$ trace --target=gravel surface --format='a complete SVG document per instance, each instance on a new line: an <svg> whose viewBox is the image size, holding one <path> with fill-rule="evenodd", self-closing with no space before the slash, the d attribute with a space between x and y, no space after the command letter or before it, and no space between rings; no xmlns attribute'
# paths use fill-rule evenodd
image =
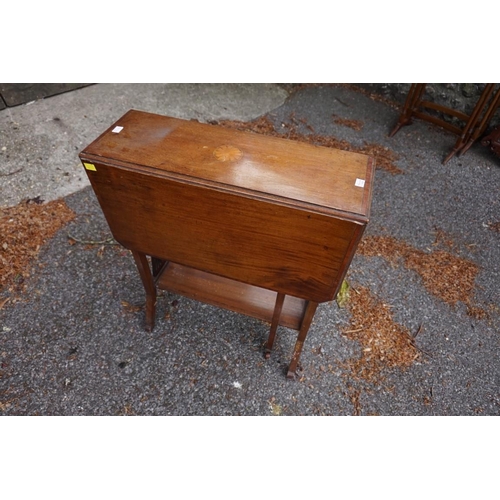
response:
<svg viewBox="0 0 500 500"><path fill-rule="evenodd" d="M390 139L388 134L398 118L398 110L350 88L330 86L305 86L265 112L278 131L294 117L304 134L312 132L345 140L358 147L371 142L394 150L401 175L377 169L374 187L372 214L365 236L391 236L423 251L435 249L436 231L443 231L453 242L450 252L479 266L472 303L487 314L482 318L470 317L464 301L451 306L429 291L417 273L384 257L356 256L346 278L353 289L363 286L390 307L395 321L413 333L421 354L409 368L388 367L376 384L352 376L348 362L361 356L361 345L341 334L350 324L349 308L339 308L336 302L320 304L301 357L302 370L296 382L284 378L296 333L280 327L271 359L265 361L262 354L269 326L260 321L163 292L159 296L156 329L151 333L144 332L143 288L130 254L117 245L71 243L68 234L80 241L106 241L111 235L90 186L64 197L77 216L42 248L26 290L16 301L10 300L0 311L0 412L5 415L494 415L500 414L500 279L499 208L500 161L479 144L444 166L440 163L455 142L455 136L417 120ZM358 131L334 122L332 114L364 124ZM246 120L256 117L245 113L228 118ZM90 92L90 88L74 91L75 96ZM215 111L216 119L226 118Z"/></svg>

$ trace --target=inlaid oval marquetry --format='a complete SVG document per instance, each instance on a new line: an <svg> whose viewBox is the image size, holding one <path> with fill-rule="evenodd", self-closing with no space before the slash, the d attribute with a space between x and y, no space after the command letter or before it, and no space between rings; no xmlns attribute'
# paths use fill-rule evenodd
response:
<svg viewBox="0 0 500 500"><path fill-rule="evenodd" d="M222 145L218 147L213 151L214 157L218 160L223 162L237 160L242 156L242 151L237 148L233 146L229 145Z"/></svg>

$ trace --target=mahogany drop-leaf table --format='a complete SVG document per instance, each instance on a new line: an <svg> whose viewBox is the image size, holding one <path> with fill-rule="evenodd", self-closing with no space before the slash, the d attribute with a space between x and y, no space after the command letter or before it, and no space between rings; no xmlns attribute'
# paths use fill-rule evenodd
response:
<svg viewBox="0 0 500 500"><path fill-rule="evenodd" d="M279 325L299 331L286 377L294 379L303 346L318 303L330 301L336 297L369 218L375 162L365 155L278 138L134 110L130 110L80 153L81 160L114 238L132 253L146 292L146 329L154 328L157 288L162 289L270 322L270 332L265 348L266 359L270 354Z"/></svg>

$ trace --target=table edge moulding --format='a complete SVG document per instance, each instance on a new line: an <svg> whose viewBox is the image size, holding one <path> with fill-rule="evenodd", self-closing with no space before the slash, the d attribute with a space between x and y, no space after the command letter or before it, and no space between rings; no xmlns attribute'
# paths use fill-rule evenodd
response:
<svg viewBox="0 0 500 500"><path fill-rule="evenodd" d="M270 357L278 326L299 331L286 377L294 379L304 343L318 304L335 299L369 219L375 166L372 158L365 155L274 137L130 109L79 154L79 156L115 240L131 251L146 293L146 330L154 328L157 290L162 289L271 323L264 351L265 358Z"/></svg>

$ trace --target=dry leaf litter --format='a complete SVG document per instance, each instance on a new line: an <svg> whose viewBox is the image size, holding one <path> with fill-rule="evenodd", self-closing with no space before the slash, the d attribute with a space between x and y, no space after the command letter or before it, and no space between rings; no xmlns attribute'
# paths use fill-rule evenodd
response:
<svg viewBox="0 0 500 500"><path fill-rule="evenodd" d="M361 357L349 360L342 365L349 370L351 376L372 383L377 383L383 380L385 370L389 368L407 368L419 357L420 353L414 342L414 338L407 328L395 322L389 305L375 297L366 287L361 286L356 288L349 298L348 309L351 315L350 325L342 331L344 336L359 343L361 347Z"/></svg>
<svg viewBox="0 0 500 500"><path fill-rule="evenodd" d="M475 263L440 249L427 252L417 249L407 243L390 236L366 236L360 243L357 250L359 254L367 256L382 256L394 265L402 261L405 267L414 271L420 275L423 284L428 291L448 304L454 307L460 300L467 305L469 315L482 319L487 315L483 310L473 305L473 296L475 281L479 268ZM444 237L442 232L438 232L436 242L442 241L445 245L449 246L453 243Z"/></svg>
<svg viewBox="0 0 500 500"><path fill-rule="evenodd" d="M12 291L19 291L22 287L24 280L30 276L32 267L42 245L53 236L64 225L75 218L75 214L61 199L42 204L38 199L36 202L28 201L13 207L0 207L0 292L8 288Z"/></svg>
<svg viewBox="0 0 500 500"><path fill-rule="evenodd" d="M334 123L351 128L354 130L359 131L363 128L363 124L361 121L342 118L334 114L332 116Z"/></svg>

